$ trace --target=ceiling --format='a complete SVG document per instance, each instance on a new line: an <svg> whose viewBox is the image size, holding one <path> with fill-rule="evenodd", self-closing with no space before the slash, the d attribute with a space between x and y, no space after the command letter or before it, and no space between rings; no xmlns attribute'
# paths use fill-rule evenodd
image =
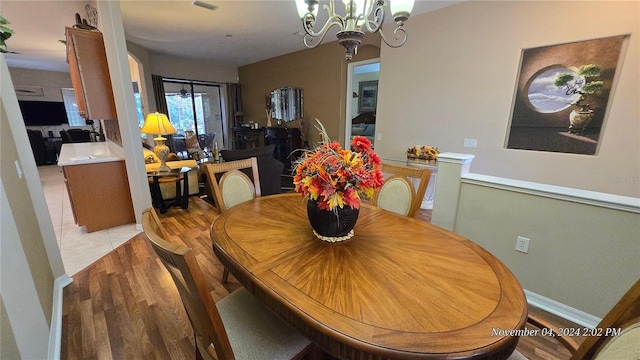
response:
<svg viewBox="0 0 640 360"><path fill-rule="evenodd" d="M229 66L237 67L303 49L302 26L293 0L259 0L255 1L233 0L202 0L217 7L214 11L193 5L191 0L121 0L120 4L124 28L127 40L143 47L154 53L162 53L176 56L205 59ZM16 67L55 71L68 71L64 45L58 41L64 38L64 27L75 24L75 14L79 13L82 18L90 19L84 5L98 6L92 1L63 0L28 1L21 0L1 0L0 13L11 22L11 28L16 32L7 42L8 49L19 54L5 54L9 67ZM460 1L441 1L417 0L412 16L453 4ZM325 10L320 10L317 23L323 23L327 17ZM334 37L329 35L324 41L333 41ZM342 8L342 2L337 0L338 8ZM101 28L99 17L97 27ZM329 1L321 0L320 5Z"/></svg>

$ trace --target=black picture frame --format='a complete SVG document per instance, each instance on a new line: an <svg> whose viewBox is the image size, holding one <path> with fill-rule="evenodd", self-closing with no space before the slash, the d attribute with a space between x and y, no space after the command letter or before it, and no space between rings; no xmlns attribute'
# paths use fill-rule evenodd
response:
<svg viewBox="0 0 640 360"><path fill-rule="evenodd" d="M358 113L369 112L375 112L377 107L377 101L378 83L377 79L372 81L364 81L359 83L358 102Z"/></svg>

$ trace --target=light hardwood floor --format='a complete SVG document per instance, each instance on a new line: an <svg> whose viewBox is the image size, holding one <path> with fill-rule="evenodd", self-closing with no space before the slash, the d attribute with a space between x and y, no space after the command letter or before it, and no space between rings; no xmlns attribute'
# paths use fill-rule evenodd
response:
<svg viewBox="0 0 640 360"><path fill-rule="evenodd" d="M62 359L195 359L193 335L188 320L170 276L157 258L144 235L139 234L75 275L73 283L66 287L63 294ZM221 285L222 266L212 253L209 235L209 227L216 215L214 208L201 199L195 197L190 199L189 209L172 208L160 217L171 239L180 239L198 252L198 260L209 282L212 295L217 301L241 286L231 277L228 284ZM569 353L552 339L539 337L522 337L517 349L530 359L569 359ZM548 320L567 326L576 326L536 309L529 310L541 314ZM430 221L430 211L421 210L417 217L424 221Z"/></svg>

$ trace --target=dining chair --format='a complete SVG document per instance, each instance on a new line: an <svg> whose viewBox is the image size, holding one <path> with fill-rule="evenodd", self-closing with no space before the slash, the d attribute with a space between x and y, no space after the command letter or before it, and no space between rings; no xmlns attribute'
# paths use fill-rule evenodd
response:
<svg viewBox="0 0 640 360"><path fill-rule="evenodd" d="M640 359L640 279L630 289L606 315L594 329L580 328L581 335L586 335L584 340L580 345L571 338L567 336L566 332L551 324L530 314L528 318L528 322L540 329L550 329L553 333L552 337L558 340L571 354L571 360L596 359L600 360L605 359L617 360L622 359ZM508 360L528 360L525 356L515 350Z"/></svg>
<svg viewBox="0 0 640 360"><path fill-rule="evenodd" d="M214 163L204 163L205 172L210 186L212 190L216 208L221 213L234 206L242 202L261 196L260 181L258 172L257 159L254 157L247 159ZM252 175L253 181L242 171L242 169L250 169Z"/></svg>
<svg viewBox="0 0 640 360"><path fill-rule="evenodd" d="M244 288L235 291L216 303L213 299L203 273L197 261L195 252L183 244L166 241L166 233L154 208L148 208L143 213L142 226L145 234L159 258L170 274L177 288L194 332L196 351L196 359L213 359L222 360L245 359L300 359L307 355L313 359L321 356L322 352L309 341L257 300Z"/></svg>
<svg viewBox="0 0 640 360"><path fill-rule="evenodd" d="M385 176L389 174L381 188L371 199L371 204L381 208L410 217L414 216L420 207L431 176L431 170L423 168L398 165L386 163L381 163L381 169ZM419 179L419 184L416 192L412 179Z"/></svg>
<svg viewBox="0 0 640 360"><path fill-rule="evenodd" d="M205 163L203 164L209 186L212 192L215 205L219 213L221 213L238 204L261 196L260 183L256 156L246 159L216 163ZM226 283L228 279L229 273L226 267L223 272L222 283ZM242 171L244 169L250 169L254 182Z"/></svg>

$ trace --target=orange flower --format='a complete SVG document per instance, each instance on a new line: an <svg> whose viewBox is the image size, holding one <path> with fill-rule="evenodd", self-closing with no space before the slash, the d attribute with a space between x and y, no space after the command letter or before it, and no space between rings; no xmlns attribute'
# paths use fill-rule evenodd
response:
<svg viewBox="0 0 640 360"><path fill-rule="evenodd" d="M352 150L342 149L338 142L325 142L315 149L309 151L295 162L295 170L293 179L296 191L318 202L319 209L332 210L346 206L359 209L361 199L371 197L383 184L384 178L380 168L380 158L371 148L371 142L365 137L356 135L351 142Z"/></svg>

